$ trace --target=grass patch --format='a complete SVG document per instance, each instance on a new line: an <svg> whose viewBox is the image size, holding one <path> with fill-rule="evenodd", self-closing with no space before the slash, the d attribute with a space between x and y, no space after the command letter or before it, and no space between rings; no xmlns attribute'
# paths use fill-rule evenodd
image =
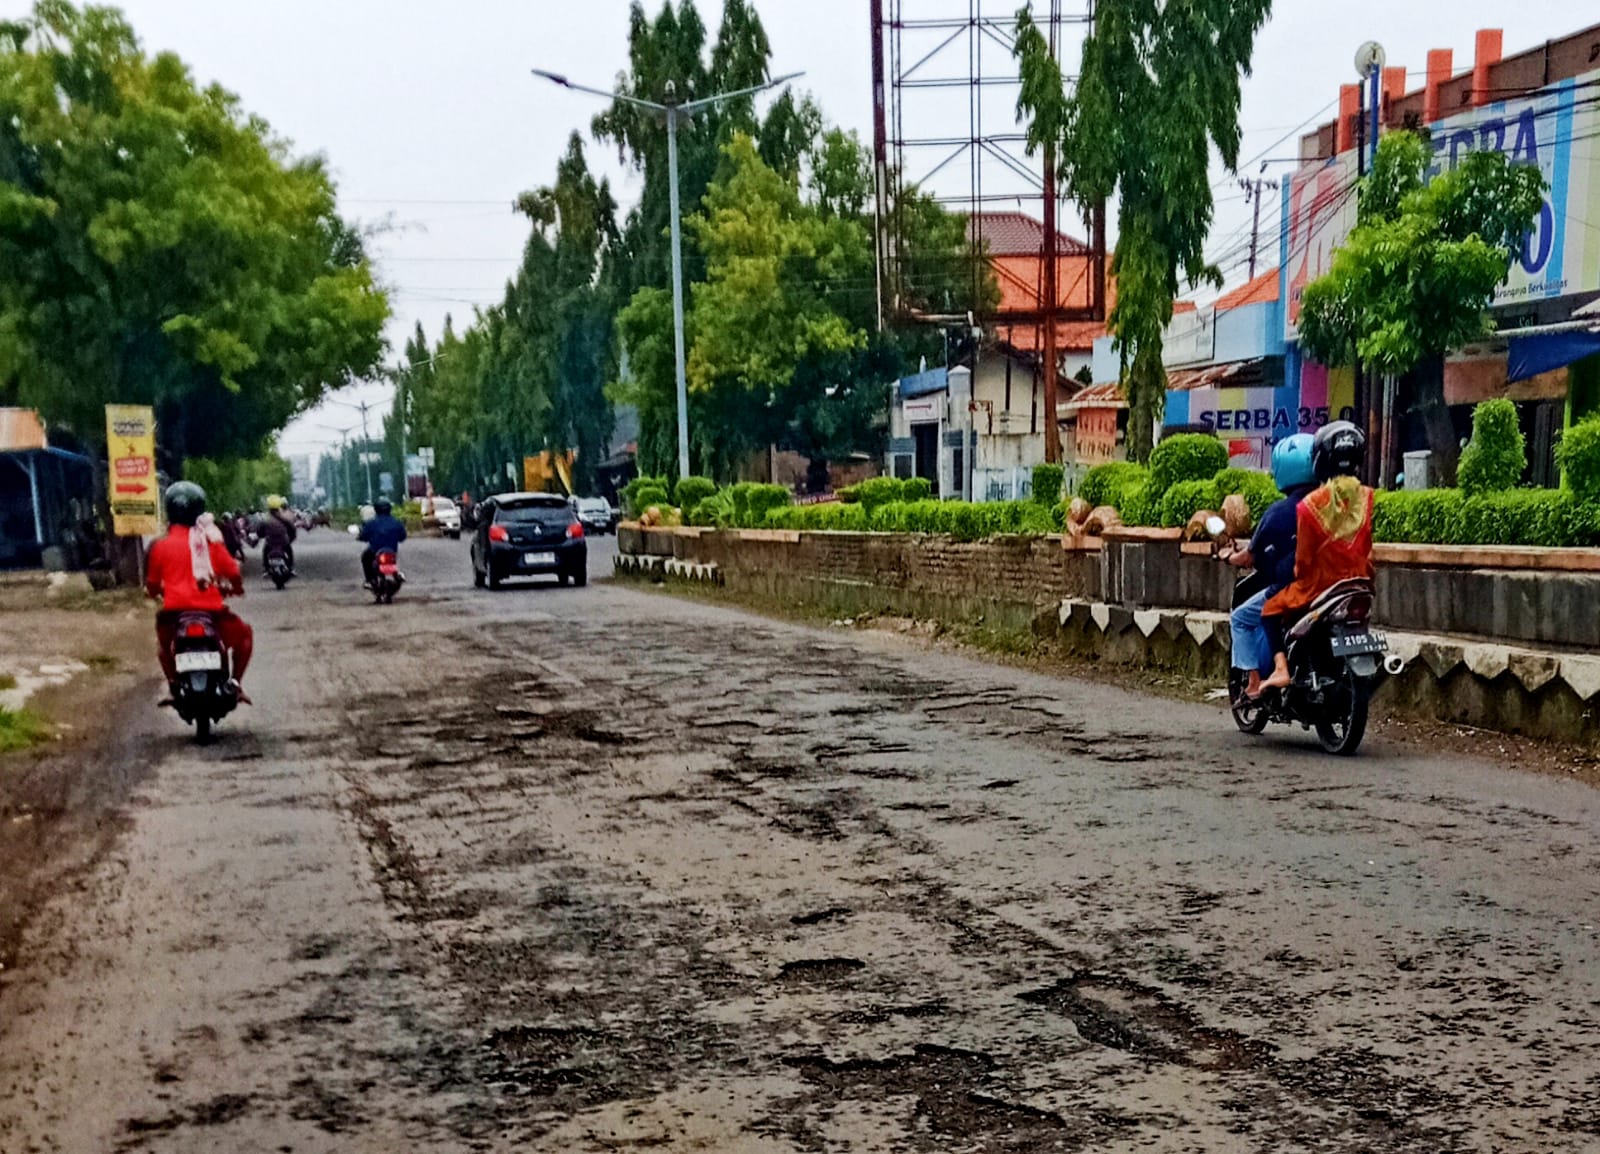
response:
<svg viewBox="0 0 1600 1154"><path fill-rule="evenodd" d="M18 683L16 677L11 674L0 674L0 692L15 689Z"/></svg>
<svg viewBox="0 0 1600 1154"><path fill-rule="evenodd" d="M84 662L93 672L106 673L116 671L121 665L120 659L114 656L105 654L94 654L83 658Z"/></svg>
<svg viewBox="0 0 1600 1154"><path fill-rule="evenodd" d="M0 754L23 750L47 739L50 734L49 726L39 717L26 709L15 711L0 709Z"/></svg>

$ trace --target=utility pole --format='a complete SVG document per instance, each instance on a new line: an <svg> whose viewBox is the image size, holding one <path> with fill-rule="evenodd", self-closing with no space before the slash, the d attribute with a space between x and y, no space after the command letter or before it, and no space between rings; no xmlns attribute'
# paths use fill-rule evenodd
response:
<svg viewBox="0 0 1600 1154"><path fill-rule="evenodd" d="M576 84L563 75L534 68L533 74L565 88L644 108L663 116L667 130L670 195L670 223L674 317L679 471L680 479L690 475L684 320L684 293L682 280L681 235L677 154L677 129L680 121L689 121L700 112L732 99L754 95L797 78L804 73L792 73L747 88L682 103L677 102L675 86L668 81L664 102L656 102Z"/></svg>
<svg viewBox="0 0 1600 1154"><path fill-rule="evenodd" d="M1055 464L1061 461L1061 449L1058 410L1057 318L1059 303L1058 274L1057 191L1054 140L1047 140L1044 145L1043 168L1043 227L1044 269L1041 320L1043 328L1043 386L1045 417L1045 458L1047 463ZM1048 43L1051 57L1055 58L1057 29L1056 19L1049 21Z"/></svg>
<svg viewBox="0 0 1600 1154"><path fill-rule="evenodd" d="M1275 180L1269 180L1258 175L1256 179L1241 178L1239 182L1244 191L1245 199L1254 203L1254 213L1249 252L1249 278L1252 282L1256 278L1258 260L1260 224L1263 190L1277 190L1280 184Z"/></svg>

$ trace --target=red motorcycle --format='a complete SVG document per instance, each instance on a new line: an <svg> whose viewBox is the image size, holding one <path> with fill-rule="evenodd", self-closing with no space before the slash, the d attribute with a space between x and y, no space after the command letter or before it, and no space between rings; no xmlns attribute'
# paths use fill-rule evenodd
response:
<svg viewBox="0 0 1600 1154"><path fill-rule="evenodd" d="M369 586L375 597L376 604L390 604L406 580L399 568L397 555L394 551L384 550L377 554L374 563L374 577Z"/></svg>

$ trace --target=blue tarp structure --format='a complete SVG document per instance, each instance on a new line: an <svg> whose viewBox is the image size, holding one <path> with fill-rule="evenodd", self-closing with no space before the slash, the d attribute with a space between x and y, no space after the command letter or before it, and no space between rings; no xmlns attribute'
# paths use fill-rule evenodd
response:
<svg viewBox="0 0 1600 1154"><path fill-rule="evenodd" d="M1511 338L1509 343L1508 380L1514 382L1531 378L1545 372L1566 366L1593 354L1600 353L1600 330L1574 330Z"/></svg>
<svg viewBox="0 0 1600 1154"><path fill-rule="evenodd" d="M940 367L902 378L898 384L898 394L903 399L909 399L944 390L948 384L946 368Z"/></svg>
<svg viewBox="0 0 1600 1154"><path fill-rule="evenodd" d="M55 447L0 451L0 569L38 566L45 548L70 546L86 520L92 519L92 463L88 458Z"/></svg>

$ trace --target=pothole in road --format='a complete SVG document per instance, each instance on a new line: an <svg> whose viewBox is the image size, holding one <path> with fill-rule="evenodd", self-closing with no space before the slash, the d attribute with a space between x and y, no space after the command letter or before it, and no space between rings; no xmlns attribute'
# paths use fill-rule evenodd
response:
<svg viewBox="0 0 1600 1154"><path fill-rule="evenodd" d="M848 907L838 906L834 906L794 916L790 919L793 925L802 926L816 925L825 922L835 920L849 916L852 912Z"/></svg>
<svg viewBox="0 0 1600 1154"><path fill-rule="evenodd" d="M783 983L828 984L843 981L865 968L865 963L857 959L844 957L831 957L827 958L803 959L787 963L780 970L778 981Z"/></svg>
<svg viewBox="0 0 1600 1154"><path fill-rule="evenodd" d="M948 1150L950 1141L975 1142L985 1151L1018 1151L1073 1150L1105 1135L1106 1127L1092 1119L1081 1125L1071 1124L1058 1114L1001 1098L989 1081L997 1065L988 1054L922 1043L911 1052L882 1059L831 1060L821 1056L789 1057L784 1062L834 1101L849 1098L878 1102L894 1097L915 1097L907 1136L920 1149Z"/></svg>
<svg viewBox="0 0 1600 1154"><path fill-rule="evenodd" d="M1145 1058L1204 1070L1227 1071L1254 1069L1269 1060L1274 1048L1229 1030L1207 1027L1193 1013L1157 990L1119 979L1082 973L1045 988L1022 994L1022 1000L1044 1006L1069 1018L1085 1040Z"/></svg>

